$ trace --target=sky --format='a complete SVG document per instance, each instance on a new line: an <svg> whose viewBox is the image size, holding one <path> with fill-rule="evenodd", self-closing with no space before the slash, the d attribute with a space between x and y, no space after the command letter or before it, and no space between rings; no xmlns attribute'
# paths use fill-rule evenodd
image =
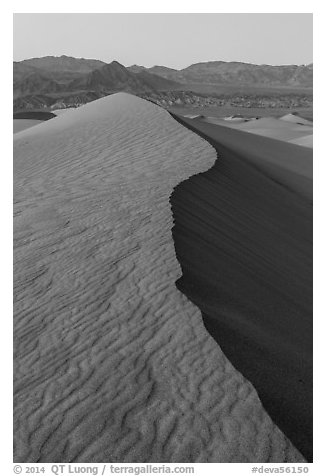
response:
<svg viewBox="0 0 326 476"><path fill-rule="evenodd" d="M313 15L308 13L170 13L83 13L15 13L14 18L14 60L19 61L24 59L51 55L58 56L63 55L99 59L106 62L116 60L127 66L134 64L150 67L154 65L164 65L172 68L181 69L194 63L217 60L228 61L240 61L258 64L307 64L313 62L312 42L313 38Z"/></svg>

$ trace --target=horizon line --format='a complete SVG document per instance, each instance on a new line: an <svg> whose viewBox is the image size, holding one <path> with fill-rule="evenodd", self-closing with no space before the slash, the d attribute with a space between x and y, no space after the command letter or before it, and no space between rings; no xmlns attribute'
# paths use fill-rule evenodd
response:
<svg viewBox="0 0 326 476"><path fill-rule="evenodd" d="M283 66L306 66L313 65L313 59L311 62L298 64L296 63L271 64L269 63L252 63L247 61L233 60L210 60L194 62L183 68L178 68L167 66L163 64L155 64L151 66L144 66L140 64L134 63L126 66L119 61L114 59L109 62L96 58L88 58L63 54L59 55L55 55L35 56L26 58L19 60L12 59L14 63L17 63L34 59L40 59L52 57L53 58L59 58L64 57L76 59L93 60L101 61L106 64L110 64L116 62L127 68L133 66L140 66L149 69L155 67L164 67L178 71L180 71L189 67L196 64L201 64L214 62L229 63L239 63L257 66L276 66L274 67Z"/></svg>

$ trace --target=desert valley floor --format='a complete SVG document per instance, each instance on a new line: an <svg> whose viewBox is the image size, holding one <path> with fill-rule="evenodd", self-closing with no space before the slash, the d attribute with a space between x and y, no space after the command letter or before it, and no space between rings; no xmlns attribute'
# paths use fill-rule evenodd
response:
<svg viewBox="0 0 326 476"><path fill-rule="evenodd" d="M289 142L303 140L292 129L285 142L197 119L173 118L167 111L147 101L123 92L97 100L14 134L14 462L302 462L311 458L310 426L311 327L311 217L312 151L309 138L304 140L306 148ZM286 384L273 393L273 387L285 377L299 394L296 408ZM302 417L302 439L294 422L303 407L302 397L308 402ZM292 413L284 424L284 412ZM277 401L282 411L274 410Z"/></svg>

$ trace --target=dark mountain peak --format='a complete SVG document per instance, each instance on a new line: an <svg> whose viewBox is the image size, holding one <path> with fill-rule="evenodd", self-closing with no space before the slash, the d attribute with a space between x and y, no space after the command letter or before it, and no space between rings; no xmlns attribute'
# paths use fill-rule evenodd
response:
<svg viewBox="0 0 326 476"><path fill-rule="evenodd" d="M107 64L109 65L116 66L126 69L123 65L116 60L114 60L110 63Z"/></svg>
<svg viewBox="0 0 326 476"><path fill-rule="evenodd" d="M128 70L128 69L118 62L118 61L115 60L110 63L106 64L106 63L98 68L92 71L91 74L94 76L104 76L109 77L107 76L117 75L125 77L126 76L134 74L132 73Z"/></svg>
<svg viewBox="0 0 326 476"><path fill-rule="evenodd" d="M152 91L153 87L146 81L145 81L135 73L130 71L117 61L112 61L112 62L92 71L79 80L77 80L71 85L75 89L77 88L95 91L100 91L101 93L108 92L124 91L134 93Z"/></svg>
<svg viewBox="0 0 326 476"><path fill-rule="evenodd" d="M113 73L128 74L129 72L127 68L117 61L115 60L109 63L104 63L97 68L92 71L92 73L98 74L100 72L103 74L109 74Z"/></svg>

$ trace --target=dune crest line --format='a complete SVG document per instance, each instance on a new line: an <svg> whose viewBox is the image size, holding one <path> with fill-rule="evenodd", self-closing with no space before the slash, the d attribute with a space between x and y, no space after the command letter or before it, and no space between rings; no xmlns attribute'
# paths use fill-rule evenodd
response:
<svg viewBox="0 0 326 476"><path fill-rule="evenodd" d="M16 134L14 141L14 311L14 426L16 462L290 462L305 461L265 412L251 384L234 369L204 327L200 311L174 285L182 273L176 257L171 231L173 222L169 199L173 189L179 182L212 166L216 158L215 151L203 140L177 123L166 111L148 102L124 93L119 93L99 100Z"/></svg>

